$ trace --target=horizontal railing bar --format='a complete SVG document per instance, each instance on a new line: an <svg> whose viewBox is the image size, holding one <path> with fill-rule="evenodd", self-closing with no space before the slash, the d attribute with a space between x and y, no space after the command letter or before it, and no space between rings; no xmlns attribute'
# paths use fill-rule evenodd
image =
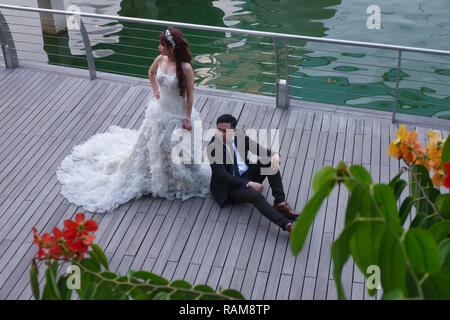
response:
<svg viewBox="0 0 450 320"><path fill-rule="evenodd" d="M339 95L347 95L359 97L370 98L375 98L375 97L380 100L387 101L394 101L393 99L381 98L378 97L378 95L364 95L346 92L341 92L333 90L322 89L306 87L302 87L291 85L289 85L289 87L301 89L306 91L308 90L312 90L316 91L333 93Z"/></svg>
<svg viewBox="0 0 450 320"><path fill-rule="evenodd" d="M308 97L308 100L305 100L305 98L293 95L289 95L290 98L298 99L299 100L315 102L331 105L334 107L344 106L345 107L360 107L373 110L384 111L391 113L393 111L383 109L381 108L371 106L360 104L346 104L346 103L338 105L335 104L335 101L326 100L314 99Z"/></svg>
<svg viewBox="0 0 450 320"><path fill-rule="evenodd" d="M109 70L96 67L96 71L111 73L117 74L130 75L136 77L142 78L143 79L148 78L144 75L142 75L131 73L130 73L119 71L114 70L114 71Z"/></svg>
<svg viewBox="0 0 450 320"><path fill-rule="evenodd" d="M313 101L320 102L327 101L329 100L324 100L312 99L308 97L308 100L306 100L303 98L298 96L290 95L288 96L291 98L298 98L302 100L308 101ZM350 104L346 103L345 106L351 106L351 107L355 106L359 107L360 106L365 107L369 107L362 104ZM450 106L448 106L440 104L437 104L433 103L433 106L448 107ZM409 102L413 102L411 101L406 100L402 99L399 99L399 101L403 103L404 101ZM419 112L416 111L415 114L423 116L423 113ZM364 96L367 98L376 98L376 96ZM413 112L410 113L413 113L415 112L413 110L415 109L407 109L409 114L410 112L410 110L413 111ZM393 103L393 100L378 99L380 100L387 101L392 101ZM432 115L431 113L427 115Z"/></svg>
<svg viewBox="0 0 450 320"><path fill-rule="evenodd" d="M391 69L396 67L394 66L384 66L367 64L352 62L347 62L339 60L332 60L334 61L330 61L330 63L339 63L353 65L353 64L358 65L367 66L378 67L391 68ZM302 59L313 60L318 59L318 57L311 57L313 58L305 57L307 58L293 56L289 55L290 58L298 58ZM292 65L288 65L291 67L296 67L298 66Z"/></svg>
<svg viewBox="0 0 450 320"><path fill-rule="evenodd" d="M225 78L234 80L239 81L255 83L261 84L272 85L276 85L276 83L267 82L251 80L238 78L228 76L224 75L222 75L221 74L220 79Z"/></svg>
<svg viewBox="0 0 450 320"><path fill-rule="evenodd" d="M329 84L335 83L337 84L344 83L346 82L340 81L336 81L338 80L331 82L330 81L323 79L317 79L309 77L310 78L300 77L291 75L288 77L296 79L305 79L308 81L312 81L325 82ZM356 86L357 85L363 85L369 88L382 89L390 89L395 90L395 88L384 88L365 83L354 83L348 82L347 84Z"/></svg>
<svg viewBox="0 0 450 320"><path fill-rule="evenodd" d="M149 67L149 65L143 66L145 65L139 65L126 63L114 61L102 60L97 58L97 62L111 63L114 64L126 65L135 67L146 68L148 69Z"/></svg>
<svg viewBox="0 0 450 320"><path fill-rule="evenodd" d="M356 73L352 71L346 71L348 72L342 71L326 70L315 68L317 67L308 67L290 66L293 68L298 69L300 69L295 71L301 72L302 69L318 71L324 72L337 73L343 74L341 73L347 74L364 76L373 77L382 77L382 75L371 75Z"/></svg>
<svg viewBox="0 0 450 320"><path fill-rule="evenodd" d="M217 88L221 90L229 91L231 90L227 87L222 86L213 84L207 84L202 88L206 87L207 88ZM233 89L233 92L238 92L250 94L256 94L253 92L245 91L237 89ZM273 96L275 96L275 93L273 93L261 91L258 90L257 92L261 94Z"/></svg>
<svg viewBox="0 0 450 320"><path fill-rule="evenodd" d="M16 34L20 34L36 36L43 37L57 38L61 39L70 40L69 38L58 36L53 36L45 34L42 33L42 34L27 33L15 31L14 30L10 30L10 33Z"/></svg>
<svg viewBox="0 0 450 320"><path fill-rule="evenodd" d="M210 39L225 41L230 40L236 40L233 38L223 38L215 37L200 35L196 35L183 32L183 37L196 37ZM155 30L146 29L123 26L122 24L122 28L125 29L142 31L146 32L161 33L161 31ZM272 43L268 44L268 43L261 42L249 40L246 40L247 43L261 44L266 45L273 45ZM96 25L98 24L88 23L85 22L86 25ZM104 26L107 27L109 26Z"/></svg>
<svg viewBox="0 0 450 320"><path fill-rule="evenodd" d="M308 51L321 52L319 51L336 53L343 55L341 54L345 53L347 52L342 52L331 50L322 49L310 48L299 47L299 46L288 45L289 48L293 48L298 49L305 51ZM396 57L382 56L374 55L363 53L350 53L353 54L364 54L364 56L374 57L381 58L393 59L394 60L398 58Z"/></svg>
<svg viewBox="0 0 450 320"><path fill-rule="evenodd" d="M348 45L352 46L385 49L398 51L422 53L442 55L446 55L450 56L450 51L418 48L413 47L392 45L376 43L365 42L314 37L289 34L283 34L279 33L250 30L246 30L234 28L229 28L209 26L168 21L157 20L127 17L123 17L115 15L107 15L91 13L77 12L77 15L84 17L98 18L123 21L176 27L203 30L252 35L256 36L260 36L290 40L301 40L324 43ZM0 8L34 12L57 13L68 15L74 15L74 12L70 11L26 7L0 4Z"/></svg>
<svg viewBox="0 0 450 320"><path fill-rule="evenodd" d="M55 54L46 52L40 53L33 51L21 49L15 49L18 51L33 53L46 55L45 54L49 55L58 56L59 56L71 58L82 59L86 59L86 57L81 57L73 55L71 56L67 55Z"/></svg>
<svg viewBox="0 0 450 320"><path fill-rule="evenodd" d="M249 51L236 49L234 48L230 49L212 46L189 44L190 47L194 46L196 47L209 48L218 49L224 51L224 52L232 50L235 51L248 53L252 54L256 53L261 54L262 52ZM136 48L152 50L158 51L158 49L150 48L143 47L139 46L124 45L113 43L106 43L104 44L109 44L120 45L120 46ZM104 37L105 39L112 38L113 36L117 37L130 38L129 36L115 35L114 35L110 37ZM91 43L103 44L104 42L97 41L93 40L90 40ZM149 41L159 42L159 40L151 39L143 39ZM274 53L263 53L266 54L271 55ZM250 60L253 61L255 60Z"/></svg>
<svg viewBox="0 0 450 320"><path fill-rule="evenodd" d="M322 79L307 78L303 77L294 76L290 75L289 77L291 78L300 79L306 79L309 81L316 81L330 83L328 84L335 83L344 83L343 81L339 81L329 82L328 80ZM352 85L363 85L370 88L380 89L395 90L395 88L385 87L387 88L380 87L365 83L350 83L350 82L347 84ZM447 95L446 95L439 93L425 92L421 92L424 94L432 94L441 96L445 97L449 97L448 93ZM404 88L402 89L406 89L408 88ZM415 89L410 88L413 90Z"/></svg>
<svg viewBox="0 0 450 320"><path fill-rule="evenodd" d="M429 84L445 86L450 86L450 83L442 83L432 82L421 80L404 79L399 80L402 82L406 81L419 83L423 84L421 83Z"/></svg>
<svg viewBox="0 0 450 320"><path fill-rule="evenodd" d="M421 62L432 63L442 65L450 65L450 61L449 63L443 62L432 61L424 60L418 60L406 58L402 57L402 61L406 61Z"/></svg>
<svg viewBox="0 0 450 320"><path fill-rule="evenodd" d="M85 67L77 65L71 65L56 63L52 61L47 61L47 63L52 64L65 66L73 68L82 68L88 70L88 67ZM34 62L43 63L45 62L41 60L36 60L24 58L18 58L18 60L22 60Z"/></svg>

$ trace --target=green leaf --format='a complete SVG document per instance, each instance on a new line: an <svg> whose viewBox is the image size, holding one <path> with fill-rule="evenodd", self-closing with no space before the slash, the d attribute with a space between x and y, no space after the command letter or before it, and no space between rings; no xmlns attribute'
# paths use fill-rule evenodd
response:
<svg viewBox="0 0 450 320"><path fill-rule="evenodd" d="M106 269L107 270L109 270L109 264L106 256L102 249L97 245L96 244L92 244L91 246L92 250L90 253L93 258L99 263L103 265ZM91 254L94 253L94 255Z"/></svg>
<svg viewBox="0 0 450 320"><path fill-rule="evenodd" d="M403 226L409 214L414 203L414 199L410 196L409 196L405 198L402 203L399 212L399 216L401 225Z"/></svg>
<svg viewBox="0 0 450 320"><path fill-rule="evenodd" d="M395 185L393 189L394 195L395 195L395 199L398 200L401 194L407 185L407 182L405 180L401 179Z"/></svg>
<svg viewBox="0 0 450 320"><path fill-rule="evenodd" d="M384 291L395 296L396 298L395 292L399 291L402 296L408 295L405 284L405 280L407 271L406 260L399 241L392 232L387 231L383 236L380 246L379 257L379 264L381 272L381 282ZM384 294L382 299L385 299Z"/></svg>
<svg viewBox="0 0 450 320"><path fill-rule="evenodd" d="M337 175L337 170L333 168L328 166L324 166L315 174L313 180L312 184L312 188L314 193L317 193L324 184L329 182L331 180L335 180Z"/></svg>
<svg viewBox="0 0 450 320"><path fill-rule="evenodd" d="M398 182L400 178L403 173L403 171L399 171L401 172L395 176L389 183L389 188L390 186L393 190L394 191L395 186L397 182Z"/></svg>
<svg viewBox="0 0 450 320"><path fill-rule="evenodd" d="M373 193L374 197L383 216L387 223L396 231L398 235L401 235L403 231L402 227L400 223L399 215L397 207L396 198L395 198L391 188L389 186L382 184L378 184L373 187Z"/></svg>
<svg viewBox="0 0 450 320"><path fill-rule="evenodd" d="M448 220L450 220L450 193L445 193L447 194L439 194L436 198L435 203L438 210L441 216Z"/></svg>
<svg viewBox="0 0 450 320"><path fill-rule="evenodd" d="M433 225L429 230L436 242L438 244L445 239L449 238L450 221L442 221Z"/></svg>
<svg viewBox="0 0 450 320"><path fill-rule="evenodd" d="M61 276L58 281L57 286L59 290L61 297L64 300L70 300L72 292L72 290L68 288L67 284L68 276Z"/></svg>
<svg viewBox="0 0 450 320"><path fill-rule="evenodd" d="M406 250L410 263L415 272L420 274L420 276L425 273L433 273L440 270L440 257L438 247L433 237L430 232L422 228L414 228L407 231L404 242Z"/></svg>
<svg viewBox="0 0 450 320"><path fill-rule="evenodd" d="M153 296L153 300L170 300L170 297L168 293L166 292L158 292L157 294Z"/></svg>
<svg viewBox="0 0 450 320"><path fill-rule="evenodd" d="M349 170L351 174L355 179L364 184L367 186L369 186L373 184L372 179L370 174L363 166L357 165L352 165Z"/></svg>
<svg viewBox="0 0 450 320"><path fill-rule="evenodd" d="M83 270L83 268L88 270L92 272L101 272L101 269L99 263L98 263L93 259L87 258L85 258L79 261L79 262Z"/></svg>
<svg viewBox="0 0 450 320"><path fill-rule="evenodd" d="M447 138L442 150L441 154L441 158L442 168L443 168L446 175L447 175L447 173L444 166L448 162L450 162L450 134Z"/></svg>
<svg viewBox="0 0 450 320"><path fill-rule="evenodd" d="M319 190L308 202L305 206L300 216L291 233L290 238L290 242L292 253L296 257L303 247L305 241L311 225L325 198L329 193L333 185L333 181L329 180L330 181L325 182Z"/></svg>
<svg viewBox="0 0 450 320"><path fill-rule="evenodd" d="M422 288L425 299L440 300L450 300L450 272L435 272L437 273L430 274L423 284Z"/></svg>
<svg viewBox="0 0 450 320"><path fill-rule="evenodd" d="M371 215L372 205L371 196L369 192L362 186L357 184L353 188L350 195L347 206L345 218L345 224L346 226L352 223L356 218L361 217L370 217Z"/></svg>
<svg viewBox="0 0 450 320"><path fill-rule="evenodd" d="M208 293L215 293L215 292L210 286L206 285L198 285L193 288L194 290L203 292Z"/></svg>
<svg viewBox="0 0 450 320"><path fill-rule="evenodd" d="M84 297L85 300L93 300L97 292L98 286L95 282L92 282L88 287L86 290L86 293Z"/></svg>
<svg viewBox="0 0 450 320"><path fill-rule="evenodd" d="M353 235L349 243L352 256L362 273L365 274L368 267L372 265L379 265L379 260L381 240L386 230L384 223L376 221L364 221L359 223L355 230Z"/></svg>
<svg viewBox="0 0 450 320"><path fill-rule="evenodd" d="M450 272L450 238L445 240L440 243L438 249L439 249L441 265L441 270L444 271Z"/></svg>
<svg viewBox="0 0 450 320"><path fill-rule="evenodd" d="M193 287L189 283L183 280L177 280L171 283L170 282L170 286L177 288L191 289Z"/></svg>
<svg viewBox="0 0 450 320"><path fill-rule="evenodd" d="M39 282L37 277L38 273L38 267L35 265L33 265L30 271L30 282L33 295L36 300L39 300L40 298L40 293Z"/></svg>
<svg viewBox="0 0 450 320"><path fill-rule="evenodd" d="M239 292L235 290L231 289L230 289L220 292L224 295L237 299L243 300L245 299L243 295Z"/></svg>
<svg viewBox="0 0 450 320"><path fill-rule="evenodd" d="M352 236L356 228L360 222L358 221L354 221L347 226L346 225L342 232L336 240L331 247L331 255L333 262L333 273L336 284L339 299L345 299L345 295L342 284L341 280L341 276L342 270L350 255L350 248L349 243Z"/></svg>
<svg viewBox="0 0 450 320"><path fill-rule="evenodd" d="M169 281L155 274L145 271L138 271L133 273L132 272L131 276L137 278L142 279L149 282L149 283L159 285L166 285L170 282Z"/></svg>
<svg viewBox="0 0 450 320"><path fill-rule="evenodd" d="M391 291L387 292L383 294L382 299L383 300L401 300L405 298L405 297L401 289L394 289Z"/></svg>
<svg viewBox="0 0 450 320"><path fill-rule="evenodd" d="M417 213L415 217L411 223L410 228L423 227L426 223L428 215L424 213Z"/></svg>
<svg viewBox="0 0 450 320"><path fill-rule="evenodd" d="M48 286L48 290L50 290L52 296L56 299L61 300L61 296L59 290L57 286L56 279L56 271L55 273L53 269L52 271L52 267L48 267L46 271L46 281Z"/></svg>

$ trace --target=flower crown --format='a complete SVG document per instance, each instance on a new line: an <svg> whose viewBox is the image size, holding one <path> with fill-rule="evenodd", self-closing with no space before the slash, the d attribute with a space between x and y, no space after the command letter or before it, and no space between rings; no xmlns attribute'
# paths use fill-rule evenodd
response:
<svg viewBox="0 0 450 320"><path fill-rule="evenodd" d="M174 46L176 45L174 40L173 39L173 38L169 30L166 30L165 32L165 36L168 41Z"/></svg>

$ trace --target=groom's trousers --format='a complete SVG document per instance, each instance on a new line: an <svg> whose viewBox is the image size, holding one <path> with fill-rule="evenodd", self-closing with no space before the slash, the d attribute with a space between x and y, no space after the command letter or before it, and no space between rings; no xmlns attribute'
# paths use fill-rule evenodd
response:
<svg viewBox="0 0 450 320"><path fill-rule="evenodd" d="M261 192L259 192L250 187L243 186L230 190L229 199L232 203L251 203L265 216L270 220L285 230L288 223L292 223L293 220L275 209L273 207L264 197ZM267 176L271 188L275 203L285 202L285 194L283 189L281 176L279 170L274 174L267 175L261 172L261 168L269 168L271 164L263 165L259 160L256 164L250 164L248 169L241 177L250 181L262 183Z"/></svg>

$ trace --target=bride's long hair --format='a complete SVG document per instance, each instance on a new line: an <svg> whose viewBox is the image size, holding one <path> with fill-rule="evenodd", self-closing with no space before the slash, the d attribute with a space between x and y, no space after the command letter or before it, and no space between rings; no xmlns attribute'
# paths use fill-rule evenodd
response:
<svg viewBox="0 0 450 320"><path fill-rule="evenodd" d="M180 91L180 96L185 97L186 93L186 79L183 71L182 64L184 61L192 65L192 56L188 47L188 42L184 39L181 31L175 28L168 28L169 31L175 43L174 53L176 61L176 72L178 80L178 84ZM172 48L172 43L165 37L165 32L161 32L160 36L160 40L163 45L168 48Z"/></svg>

